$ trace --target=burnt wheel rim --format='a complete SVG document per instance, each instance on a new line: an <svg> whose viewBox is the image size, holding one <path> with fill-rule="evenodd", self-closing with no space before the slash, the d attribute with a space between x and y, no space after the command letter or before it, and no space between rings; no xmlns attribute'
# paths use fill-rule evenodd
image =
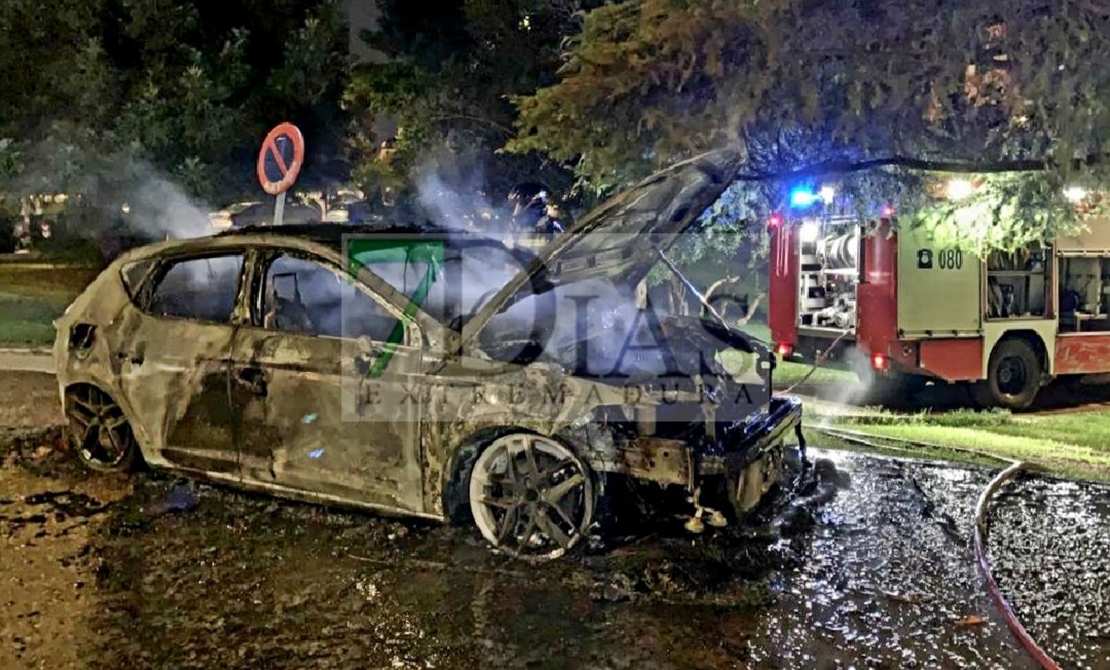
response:
<svg viewBox="0 0 1110 670"><path fill-rule="evenodd" d="M579 543L593 517L593 484L583 463L566 447L556 441L537 435L515 434L500 438L482 452L475 464L470 483L470 505L478 530L492 546L513 556L534 560L547 560L559 557Z"/></svg>
<svg viewBox="0 0 1110 670"><path fill-rule="evenodd" d="M68 398L67 420L73 445L81 459L93 467L103 469L118 468L128 457L133 445L130 429L121 409L106 395L94 389L89 389L84 392L75 393Z"/></svg>
<svg viewBox="0 0 1110 670"><path fill-rule="evenodd" d="M1018 395L1024 392L1028 386L1030 375L1024 360L1015 356L1010 356L1002 359L999 363L997 370L997 384L999 391L1003 394L1010 396Z"/></svg>

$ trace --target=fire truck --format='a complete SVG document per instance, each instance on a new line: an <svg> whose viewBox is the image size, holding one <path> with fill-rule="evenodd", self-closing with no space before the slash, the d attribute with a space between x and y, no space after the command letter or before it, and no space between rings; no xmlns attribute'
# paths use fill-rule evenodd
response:
<svg viewBox="0 0 1110 670"><path fill-rule="evenodd" d="M895 211L888 206L872 220L861 224L857 217L775 215L770 222L769 324L778 353L788 360L808 361L854 370L878 398L915 392L929 381L970 385L978 405L1016 410L1028 408L1044 385L1056 377L1082 381L1085 376L1110 374L1110 220L1088 220L1085 232L1012 251L991 251L983 257L943 243L924 229L899 226ZM949 189L966 190L967 183L954 181Z"/></svg>

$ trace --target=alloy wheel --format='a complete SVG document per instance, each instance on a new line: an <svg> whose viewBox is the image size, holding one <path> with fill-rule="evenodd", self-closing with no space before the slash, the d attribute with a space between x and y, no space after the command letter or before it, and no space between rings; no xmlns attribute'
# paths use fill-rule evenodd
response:
<svg viewBox="0 0 1110 670"><path fill-rule="evenodd" d="M107 394L92 387L82 387L69 393L67 397L67 423L73 447L82 463L95 470L110 471L128 470L135 453L135 444L131 429L122 411Z"/></svg>
<svg viewBox="0 0 1110 670"><path fill-rule="evenodd" d="M489 543L498 549L516 557L533 560L547 560L561 556L578 544L592 521L594 510L594 485L587 467L571 450L557 441L538 435L519 433L498 438L481 453L471 474L469 490L471 511L480 532Z"/></svg>

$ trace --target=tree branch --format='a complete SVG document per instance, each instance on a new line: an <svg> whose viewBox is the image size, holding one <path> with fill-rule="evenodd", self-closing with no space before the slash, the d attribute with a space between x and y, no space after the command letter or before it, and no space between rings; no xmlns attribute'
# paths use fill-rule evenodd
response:
<svg viewBox="0 0 1110 670"><path fill-rule="evenodd" d="M812 164L798 169L780 172L770 172L742 174L737 177L736 181L761 182L859 172L884 167L899 167L914 170L934 172L995 174L999 173L1044 171L1057 167L1053 161L1046 159L1036 159L979 163L920 159L903 156L888 157L856 161L838 160ZM1104 162L1108 154L1094 154L1072 162L1074 168L1088 167Z"/></svg>
<svg viewBox="0 0 1110 670"><path fill-rule="evenodd" d="M426 120L430 122L468 121L488 126L510 137L514 136L516 132L494 121L484 118L475 116L460 114L429 116Z"/></svg>

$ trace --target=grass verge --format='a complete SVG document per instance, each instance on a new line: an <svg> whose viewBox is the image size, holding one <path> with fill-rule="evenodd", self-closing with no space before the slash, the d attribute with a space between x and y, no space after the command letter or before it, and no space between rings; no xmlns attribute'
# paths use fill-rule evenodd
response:
<svg viewBox="0 0 1110 670"><path fill-rule="evenodd" d="M96 275L97 269L84 266L58 265L35 263L12 262L0 264L0 347L25 347L32 348L49 347L54 337L53 322Z"/></svg>
<svg viewBox="0 0 1110 670"><path fill-rule="evenodd" d="M809 400L809 426L823 425L867 434L868 447L810 429L807 438L811 444L897 455L991 464L999 464L958 450L969 449L1005 458L1027 461L1059 474L1080 478L1110 480L1110 410L1065 413L1016 415L1002 411L979 412L963 409L941 412L902 414L884 411L832 411L818 400ZM774 387L781 392L806 378L806 384L848 387L856 382L855 376L847 371L819 368L807 378L811 365L780 361L773 374ZM750 323L742 329L763 342L771 342L769 329L763 323ZM722 363L740 364L740 358L730 360L730 354L723 354Z"/></svg>
<svg viewBox="0 0 1110 670"><path fill-rule="evenodd" d="M977 462L983 460L956 449L970 449L1005 458L1027 461L1056 473L1078 478L1110 480L1110 410L1086 411L1064 414L1036 415L1015 415L1001 411L978 412L967 410L957 410L946 413L906 415L879 413L873 416L827 420L827 426L863 433L875 439L877 445L912 449L924 457ZM816 431L814 444L827 444L830 438Z"/></svg>

